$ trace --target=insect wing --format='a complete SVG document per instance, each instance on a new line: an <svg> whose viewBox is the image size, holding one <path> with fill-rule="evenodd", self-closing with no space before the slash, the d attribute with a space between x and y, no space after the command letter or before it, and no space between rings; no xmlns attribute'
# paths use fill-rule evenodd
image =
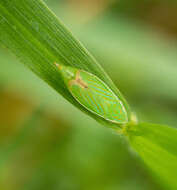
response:
<svg viewBox="0 0 177 190"><path fill-rule="evenodd" d="M69 89L73 96L78 102L89 110L97 114L107 120L117 123L126 123L128 119L126 111L122 103L118 98L106 84L97 77L94 75L84 71L79 71L79 75L80 83L84 85L80 85L77 83L72 83L69 87Z"/></svg>

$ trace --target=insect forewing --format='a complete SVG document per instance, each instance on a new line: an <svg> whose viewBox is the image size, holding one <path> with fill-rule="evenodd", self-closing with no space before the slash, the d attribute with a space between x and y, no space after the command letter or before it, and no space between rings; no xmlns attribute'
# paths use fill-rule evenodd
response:
<svg viewBox="0 0 177 190"><path fill-rule="evenodd" d="M81 84L79 84L76 82L71 83L69 87L70 91L77 101L85 107L91 111L106 119L107 120L118 123L126 123L127 121L127 114L125 109L122 103L118 98L106 84L96 77L96 76L84 71L79 71L78 77Z"/></svg>
<svg viewBox="0 0 177 190"><path fill-rule="evenodd" d="M122 103L112 90L101 80L96 76L85 71L70 67L56 64L59 69L70 92L75 99L83 106L88 110L98 115L103 118L112 122L121 124L122 123L126 123L128 122L128 118L127 113Z"/></svg>

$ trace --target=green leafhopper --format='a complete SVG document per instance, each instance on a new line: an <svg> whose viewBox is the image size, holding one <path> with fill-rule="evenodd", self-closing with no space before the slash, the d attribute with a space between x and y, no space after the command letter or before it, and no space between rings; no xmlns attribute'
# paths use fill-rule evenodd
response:
<svg viewBox="0 0 177 190"><path fill-rule="evenodd" d="M88 110L95 114L96 114L108 121L119 124L127 123L128 122L128 118L127 113L123 104L120 100L110 88L101 80L96 76L86 71L82 70L76 68L55 63L55 64L58 68L64 80L64 82L69 91L76 100L83 106Z"/></svg>

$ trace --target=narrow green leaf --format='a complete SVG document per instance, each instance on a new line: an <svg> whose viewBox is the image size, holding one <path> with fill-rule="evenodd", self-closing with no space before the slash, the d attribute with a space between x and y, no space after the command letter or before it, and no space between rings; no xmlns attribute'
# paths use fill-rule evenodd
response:
<svg viewBox="0 0 177 190"><path fill-rule="evenodd" d="M96 119L109 125L113 125L111 123L90 112L78 103L72 96L66 87L58 70L54 64L54 62L60 63L80 69L84 70L95 75L107 84L110 88L119 98L123 103L128 113L129 120L130 118L130 114L129 107L121 94L107 75L92 56L87 51L58 20L55 16L46 6L41 0L2 0L0 3L0 42L7 47L28 67L69 101L80 109Z"/></svg>
<svg viewBox="0 0 177 190"><path fill-rule="evenodd" d="M171 128L167 126L165 126L154 124L143 123L138 125L129 127L128 131L127 131L130 143L139 154L146 164L151 168L155 175L159 177L159 182L165 185L166 185L167 188L172 190L177 189L177 180L176 182L177 173L177 131L175 128Z"/></svg>

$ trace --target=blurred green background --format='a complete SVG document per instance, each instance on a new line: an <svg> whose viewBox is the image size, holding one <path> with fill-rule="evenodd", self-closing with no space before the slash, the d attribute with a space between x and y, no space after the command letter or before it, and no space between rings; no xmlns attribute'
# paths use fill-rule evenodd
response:
<svg viewBox="0 0 177 190"><path fill-rule="evenodd" d="M151 171L129 147L123 138L119 137L111 130L105 128L74 107L26 68L6 49L0 48L0 172L0 189L5 190L150 190L159 190L163 189ZM44 0L47 4L81 42L85 45L107 72L128 101L133 110L137 113L139 120L155 123L167 124L173 127L177 127L177 63L177 0L166 1L160 0Z"/></svg>

